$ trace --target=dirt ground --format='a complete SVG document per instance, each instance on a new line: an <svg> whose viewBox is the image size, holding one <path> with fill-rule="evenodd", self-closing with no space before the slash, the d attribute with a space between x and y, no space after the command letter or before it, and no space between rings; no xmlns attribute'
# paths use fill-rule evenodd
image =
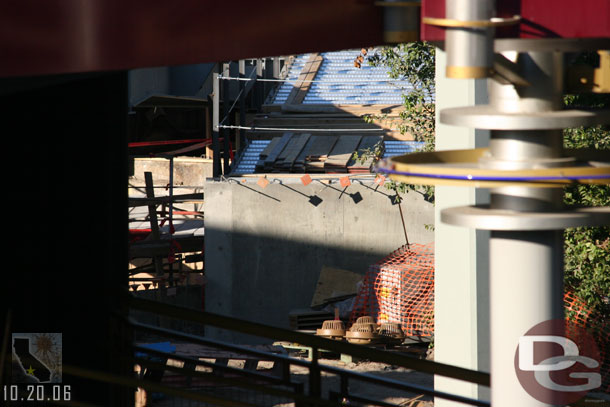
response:
<svg viewBox="0 0 610 407"><path fill-rule="evenodd" d="M420 386L433 388L433 375L417 372L400 367L375 362L363 361L355 363L345 363L335 359L320 359L320 364L332 366L355 372L368 374ZM350 394L357 396L401 406L422 407L429 407L433 405L432 397L393 389L383 386L353 380L350 381L349 390ZM325 395L330 389L339 390L339 377L323 373L322 380L322 391ZM293 367L291 371L295 381L303 382L307 387L308 381L308 372L307 368Z"/></svg>

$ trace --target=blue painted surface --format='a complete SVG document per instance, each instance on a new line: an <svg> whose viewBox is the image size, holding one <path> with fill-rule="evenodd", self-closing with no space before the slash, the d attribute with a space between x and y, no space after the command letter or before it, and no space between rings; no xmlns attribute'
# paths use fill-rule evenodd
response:
<svg viewBox="0 0 610 407"><path fill-rule="evenodd" d="M385 67L373 67L364 62L360 68L354 67L354 59L359 55L360 50L343 51L322 53L324 60L305 98L302 104L403 104L403 94L407 93L412 89L408 81L398 80L392 80L389 76ZM273 104L280 104L285 101L310 54L304 54L296 57L287 77L289 81L282 84L275 97Z"/></svg>
<svg viewBox="0 0 610 407"><path fill-rule="evenodd" d="M146 344L140 345L141 347L153 350L155 350L167 353L174 353L176 349L176 347L170 344L172 343L169 342L158 342L160 343L156 343ZM143 357L147 356L147 354L140 352L136 352L135 356L138 357Z"/></svg>

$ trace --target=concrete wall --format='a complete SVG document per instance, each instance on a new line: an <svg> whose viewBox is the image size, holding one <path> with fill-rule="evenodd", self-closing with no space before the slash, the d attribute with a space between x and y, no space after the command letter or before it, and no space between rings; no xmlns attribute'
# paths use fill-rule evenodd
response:
<svg viewBox="0 0 610 407"><path fill-rule="evenodd" d="M139 103L151 95L160 94L170 94L170 67L154 67L152 68L144 68L131 70L128 74L128 94L129 106L131 107Z"/></svg>
<svg viewBox="0 0 610 407"><path fill-rule="evenodd" d="M342 196L337 179L330 187L316 181L304 187L298 178L284 179L281 186L277 181L262 189L256 184L257 178L249 178L245 184L240 179L221 182L208 179L205 185L205 266L208 283L206 289L206 310L218 313L287 328L290 310L309 307L321 268L326 265L364 274L370 264L382 258L405 243L399 208L391 203L389 191L382 187L375 191L372 178L362 184L354 182ZM434 207L418 193L410 192L405 197L402 206L410 243L430 243L434 236L424 225L434 223ZM226 340L247 341L245 337L236 337L211 328L206 330L206 335ZM309 196L316 194L323 201L316 207L309 203ZM353 198L362 198L357 204Z"/></svg>

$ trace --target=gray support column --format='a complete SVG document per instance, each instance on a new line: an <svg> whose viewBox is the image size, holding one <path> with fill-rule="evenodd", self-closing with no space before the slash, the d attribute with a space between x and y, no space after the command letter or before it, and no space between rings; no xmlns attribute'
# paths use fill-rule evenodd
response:
<svg viewBox="0 0 610 407"><path fill-rule="evenodd" d="M457 205L469 205L489 202L488 191L464 187L448 187L436 186L435 191L435 355L436 361L473 369L489 371L489 321L488 266L488 231L479 231L445 224L440 221L440 212L445 208ZM446 53L437 48L436 53L436 89L437 115L443 108L486 103L486 85L484 80L453 80L445 78ZM490 132L440 124L437 116L436 133L436 150L465 149L486 146ZM489 389L451 379L435 377L435 389L489 400ZM453 406L459 404L436 398L435 406Z"/></svg>
<svg viewBox="0 0 610 407"><path fill-rule="evenodd" d="M254 91L256 104L258 110L264 102L264 90L263 88L264 82L256 82ZM263 79L263 69L264 59L256 59L256 79Z"/></svg>
<svg viewBox="0 0 610 407"><path fill-rule="evenodd" d="M230 110L231 103L230 92L230 80L223 80L222 92L223 100L223 115L224 125L232 125ZM225 175L230 173L230 162L229 158L230 144L230 129L223 128L221 132L223 139L223 172ZM223 65L223 76L230 76L230 62Z"/></svg>
<svg viewBox="0 0 610 407"><path fill-rule="evenodd" d="M509 225L508 220L506 231L492 231L490 243L490 294L493 299L491 304L492 404L497 407L519 406L537 406L542 404L528 394L518 380L514 365L515 352L520 337L536 324L553 319L563 319L563 241L561 230L519 231ZM531 86L519 89L512 85L502 85L489 79L490 104L501 112L518 113L547 112L559 109L561 105L563 66L560 54L549 52L534 52L515 55L522 75L532 82ZM522 131L492 131L490 143L491 157L481 164L490 168L513 169L562 166L566 164L562 157L562 133L556 130ZM491 209L510 210L520 212L547 212L562 209L563 190L558 188L505 187L491 189Z"/></svg>
<svg viewBox="0 0 610 407"><path fill-rule="evenodd" d="M246 124L246 81L239 81L239 90L240 94L239 103L239 125L244 128ZM245 130L241 129L239 131L239 153L245 148L246 144ZM240 60L238 66L239 64L239 78L245 78L245 60Z"/></svg>
<svg viewBox="0 0 610 407"><path fill-rule="evenodd" d="M514 365L515 352L520 337L531 328L541 322L552 319L563 319L563 262L562 253L563 236L561 231L536 231L532 232L492 231L490 243L490 256L492 260L490 268L491 322L491 362L492 406L538 406L543 405L526 392L517 377Z"/></svg>
<svg viewBox="0 0 610 407"><path fill-rule="evenodd" d="M218 73L214 71L213 76L213 92L212 96L213 100L212 115L212 138L213 160L213 177L216 178L222 174L222 170L220 160L219 125L219 111L220 87Z"/></svg>
<svg viewBox="0 0 610 407"><path fill-rule="evenodd" d="M280 58L281 57L277 56L273 58L273 78L275 79L279 79L280 75L280 67L281 69L280 62Z"/></svg>

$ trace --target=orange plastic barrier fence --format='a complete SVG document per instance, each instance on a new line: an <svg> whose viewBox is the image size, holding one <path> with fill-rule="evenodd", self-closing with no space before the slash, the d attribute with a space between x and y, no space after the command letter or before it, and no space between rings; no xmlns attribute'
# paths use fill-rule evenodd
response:
<svg viewBox="0 0 610 407"><path fill-rule="evenodd" d="M434 332L434 244L424 245L412 244L408 247L404 245L382 260L370 266L366 274L362 285L356 297L350 318L350 323L354 323L358 317L368 315L373 317L377 323L388 322L400 323L406 336L430 338ZM610 321L602 315L593 311L587 304L569 291L564 296L566 319L589 332L595 340L600 351L602 384L601 391L610 393Z"/></svg>
<svg viewBox="0 0 610 407"><path fill-rule="evenodd" d="M571 292L567 291L564 296L566 319L575 325L587 331L594 339L598 347L600 354L600 365L601 363L600 373L602 380L602 385L600 389L595 391L610 393L610 320L606 319L598 312L593 311L586 303ZM566 335L570 337L570 331ZM568 323L568 331L570 325Z"/></svg>
<svg viewBox="0 0 610 407"><path fill-rule="evenodd" d="M417 337L432 337L434 329L434 248L433 244L426 245L412 244L398 249L379 262L370 266L366 274L362 285L356 298L350 318L352 324L359 316L371 315L378 323L387 322L401 323L405 335Z"/></svg>

